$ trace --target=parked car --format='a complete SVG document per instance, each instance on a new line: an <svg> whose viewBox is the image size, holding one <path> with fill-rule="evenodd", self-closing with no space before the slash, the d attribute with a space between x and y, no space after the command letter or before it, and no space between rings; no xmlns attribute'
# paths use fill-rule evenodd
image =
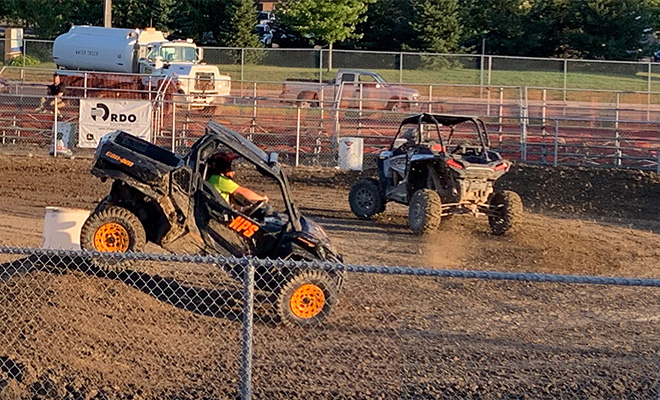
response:
<svg viewBox="0 0 660 400"><path fill-rule="evenodd" d="M271 23L275 21L275 16L273 13L266 11L260 11L257 15L257 23L260 24L267 24Z"/></svg>
<svg viewBox="0 0 660 400"><path fill-rule="evenodd" d="M264 44L265 47L272 47L274 34L274 30L267 24L260 24L256 26L256 30L259 37L260 42Z"/></svg>
<svg viewBox="0 0 660 400"><path fill-rule="evenodd" d="M287 79L283 85L280 97L283 101L297 104L303 107L317 107L322 102L326 103L339 102L339 108L354 108L395 111L412 109L418 107L419 97L419 91L413 88L387 83L380 75L373 71L340 69L334 79L320 83L314 80L294 79Z"/></svg>

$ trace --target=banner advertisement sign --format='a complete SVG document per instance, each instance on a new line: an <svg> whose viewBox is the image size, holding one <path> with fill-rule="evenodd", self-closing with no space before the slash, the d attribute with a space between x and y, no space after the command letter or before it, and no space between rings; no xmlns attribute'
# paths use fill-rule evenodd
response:
<svg viewBox="0 0 660 400"><path fill-rule="evenodd" d="M122 130L144 139L150 142L152 131L152 102L140 100L106 99L102 98L80 99L79 130L79 138L78 145L82 148L95 148L105 134L118 130Z"/></svg>

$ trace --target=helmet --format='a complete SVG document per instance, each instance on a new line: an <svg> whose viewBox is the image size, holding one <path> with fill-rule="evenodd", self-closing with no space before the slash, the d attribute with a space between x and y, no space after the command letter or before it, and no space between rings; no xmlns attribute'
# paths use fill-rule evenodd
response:
<svg viewBox="0 0 660 400"><path fill-rule="evenodd" d="M221 174L226 173L232 170L232 162L237 156L229 152L221 151L214 154L209 158L208 163L210 173L215 174Z"/></svg>

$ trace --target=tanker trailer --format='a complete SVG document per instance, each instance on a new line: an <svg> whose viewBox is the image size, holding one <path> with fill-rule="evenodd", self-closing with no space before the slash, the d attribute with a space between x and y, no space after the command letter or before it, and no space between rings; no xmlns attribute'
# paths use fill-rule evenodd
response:
<svg viewBox="0 0 660 400"><path fill-rule="evenodd" d="M168 41L162 32L153 28L139 29L111 28L88 26L72 26L68 32L57 37L53 46L53 59L59 69L87 71L95 71L144 75L140 78L145 84L160 85L160 78L170 77L176 81L179 93L185 95L185 99L195 105L209 105L219 96L229 96L232 79L226 75L221 75L217 67L202 63L203 49L196 46L192 39Z"/></svg>

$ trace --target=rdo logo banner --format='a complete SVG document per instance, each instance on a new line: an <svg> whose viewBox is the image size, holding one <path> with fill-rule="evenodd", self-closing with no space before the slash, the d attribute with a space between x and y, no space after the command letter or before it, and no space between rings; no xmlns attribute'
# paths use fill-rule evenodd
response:
<svg viewBox="0 0 660 400"><path fill-rule="evenodd" d="M79 130L79 148L96 148L100 140L105 134L117 130L123 130L150 142L152 130L152 106L151 102L139 100L128 100L106 99L80 99Z"/></svg>

